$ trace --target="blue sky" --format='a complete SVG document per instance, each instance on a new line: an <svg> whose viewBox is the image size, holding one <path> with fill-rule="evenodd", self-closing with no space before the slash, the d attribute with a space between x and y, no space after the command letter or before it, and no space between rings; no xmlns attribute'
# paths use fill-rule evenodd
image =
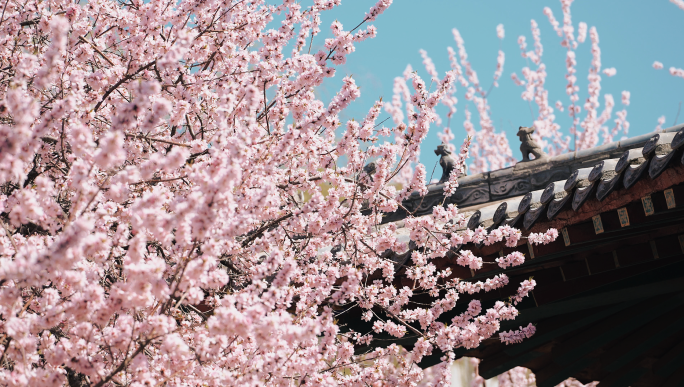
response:
<svg viewBox="0 0 684 387"><path fill-rule="evenodd" d="M496 58L499 47L506 53L506 61L499 87L490 93L491 116L498 131L505 131L516 158L521 159L516 134L518 126L528 126L532 123L529 105L519 97L523 89L515 85L509 75L515 71L519 76L527 61L521 57L517 41L518 35L526 35L529 50L533 43L530 31L530 20L535 19L539 23L548 76L546 85L551 103L560 100L567 106L569 101L565 93L565 51L543 12L544 6L549 6L562 24L561 2L554 0L532 0L522 1L498 0L476 1L454 0L394 0L392 6L373 23L378 29L378 37L357 44L356 51L349 56L346 64L338 68L336 76L319 90L324 101L329 101L339 88L343 76L352 73L363 94L341 118L343 122L351 118L362 119L375 100L381 96L388 102L391 98L394 77L401 75L408 63L430 84L429 78L423 67L419 49L425 49L433 60L441 76L450 69L446 46L456 47L451 30L457 27L464 39L469 58L483 86L489 88L496 65ZM621 109L620 95L623 90L631 91L631 105L627 108L630 125L629 137L653 131L660 116L666 116L666 128L674 123L680 101L684 101L684 79L671 76L667 71L670 66L684 68L684 42L681 31L684 12L666 0L600 0L576 0L571 9L575 28L581 20L598 29L602 57L602 69L615 66L618 75L610 78L602 74L602 93L611 93L616 101L616 111ZM357 24L375 1L347 0L334 10L323 13L322 33L314 40L314 53L330 35L329 24L338 19L347 30ZM589 38L577 48L577 73L581 105L586 97L587 75L591 58ZM440 143L437 134L441 129L433 126L422 148L421 161L430 169L438 159L432 151ZM463 127L465 99L459 86L457 111L451 125L456 137L454 144L458 147L465 135ZM566 133L570 123L566 112L556 111L557 121ZM507 34L501 44L496 35L496 25L503 23ZM655 59L665 64L665 70L654 70L652 66ZM477 129L478 118L474 106L469 105ZM678 123L684 122L684 112L679 114ZM381 120L390 115L383 113ZM603 97L599 111L603 108Z"/></svg>

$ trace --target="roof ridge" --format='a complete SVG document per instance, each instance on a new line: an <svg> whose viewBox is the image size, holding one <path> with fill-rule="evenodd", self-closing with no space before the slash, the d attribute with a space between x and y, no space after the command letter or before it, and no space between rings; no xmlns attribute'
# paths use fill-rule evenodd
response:
<svg viewBox="0 0 684 387"><path fill-rule="evenodd" d="M585 168L593 168L601 161L611 159L617 159L623 156L626 151L644 147L656 134L678 132L684 128L684 123L659 131L637 136L591 148L542 159L525 162L519 162L513 166L497 170L463 177L459 179L459 186L454 195L444 200L444 183L428 184L428 192L424 197L415 192L403 202L403 206L415 216L425 215L432 212L432 207L441 203L448 204L452 203L462 207L470 206L517 197L538 190L544 190L551 182L568 180L575 171ZM386 214L383 219L383 223L401 220L409 215L402 208L395 212Z"/></svg>

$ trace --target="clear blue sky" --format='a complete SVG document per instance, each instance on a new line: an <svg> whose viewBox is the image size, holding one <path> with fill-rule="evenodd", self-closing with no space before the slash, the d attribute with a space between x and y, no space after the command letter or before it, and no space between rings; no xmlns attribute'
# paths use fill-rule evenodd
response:
<svg viewBox="0 0 684 387"><path fill-rule="evenodd" d="M569 102L565 93L565 51L543 12L545 5L552 9L557 20L562 23L561 5L558 0L495 1L435 0L394 0L392 6L373 23L378 29L378 37L357 44L356 51L349 56L346 64L338 69L336 77L319 90L324 101L329 101L339 88L343 76L352 73L363 94L340 119L363 118L375 100L382 95L387 102L391 99L394 77L401 75L408 63L429 83L418 49L425 49L432 58L441 76L450 69L446 46L456 47L451 30L456 27L464 38L469 58L484 88L489 88L496 65L496 58L500 43L495 30L499 22L505 25L506 35L501 47L507 56L499 88L490 93L491 116L498 131L505 131L516 158L521 159L516 134L518 126L532 124L529 105L519 97L523 89L515 85L509 76L514 70L520 76L526 61L521 56L517 41L518 35L526 35L529 50L533 45L529 20L534 19L539 23L544 51L543 59L547 66L547 87L551 104L560 99L566 106ZM653 131L660 116L666 116L666 128L674 123L680 101L684 101L684 79L671 76L666 70L671 66L684 68L684 42L682 32L684 12L666 0L600 0L576 0L571 7L575 28L581 20L598 29L602 54L602 69L615 66L618 75L610 78L602 74L602 93L612 93L616 101L615 111L621 109L620 96L623 89L631 92L631 104L628 108L629 137ZM357 24L375 1L345 0L339 8L323 13L322 33L314 40L314 52L330 34L329 24L337 18L348 30ZM586 96L588 71L590 63L590 44L588 39L577 48L577 73L581 104ZM433 126L422 148L421 160L430 171L437 159L433 152L439 142L436 133L441 130ZM451 124L456 136L455 145L459 146L465 134L462 124L466 101L459 86L457 112ZM556 111L557 121L566 133L570 122L566 112ZM654 70L652 66L655 59L665 64L665 70ZM471 104L474 125L479 128L477 112ZM684 112L680 112L678 123L684 122ZM604 108L602 96L599 112ZM384 111L381 120L389 116Z"/></svg>

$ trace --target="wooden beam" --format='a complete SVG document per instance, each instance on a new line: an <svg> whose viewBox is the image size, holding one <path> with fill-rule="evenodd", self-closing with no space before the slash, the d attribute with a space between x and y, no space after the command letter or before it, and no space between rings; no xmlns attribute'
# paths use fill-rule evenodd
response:
<svg viewBox="0 0 684 387"><path fill-rule="evenodd" d="M682 386L682 382L684 379L684 365L680 364L679 368L678 369L675 374L674 374L669 378L667 380L662 386L663 387L675 387Z"/></svg>
<svg viewBox="0 0 684 387"><path fill-rule="evenodd" d="M637 302L627 302L597 313L591 313L590 315L572 323L563 325L549 332L540 335L536 335L529 339L505 349L503 353L506 357L491 362L495 359L484 359L480 365L480 374L487 379L493 377L509 370L517 366L523 366L530 361L539 357L546 353L534 349L549 343L553 340L559 337L586 327L621 311L634 306ZM539 329L543 330L543 323L540 323Z"/></svg>
<svg viewBox="0 0 684 387"><path fill-rule="evenodd" d="M556 338L585 327L619 312L627 308L632 307L638 303L636 302L626 302L610 308L608 308L598 313L594 313L573 323L565 325L560 328L538 336L536 335L531 338L513 346L503 352L511 356L516 356L530 350Z"/></svg>
<svg viewBox="0 0 684 387"><path fill-rule="evenodd" d="M483 368L485 361L480 363L479 370L480 374L483 378L488 379L494 377L515 367L523 365L528 362L538 358L546 354L542 352L531 351L511 359L502 363L491 368Z"/></svg>
<svg viewBox="0 0 684 387"><path fill-rule="evenodd" d="M582 358L597 348L607 344L665 314L684 304L684 293L680 293L677 296L659 300L661 302L651 302L649 306L639 310L638 314L631 313L634 317L624 316L622 312L618 315L606 320L597 327L581 334L567 341L567 343L552 354L553 361L558 364L563 364L572 363L574 359Z"/></svg>
<svg viewBox="0 0 684 387"><path fill-rule="evenodd" d="M635 367L628 369L621 373L616 374L615 380L600 381L600 385L603 386L609 387L614 386L616 387L629 386L635 381L647 373L646 369L639 367Z"/></svg>
<svg viewBox="0 0 684 387"><path fill-rule="evenodd" d="M681 356L674 356L667 365L660 373L656 372L656 368L657 362L649 366L653 359L658 357L659 352L663 351L661 343L667 339L678 341L677 339L681 340L681 329L684 318L680 318L675 324L671 324L666 330L668 331L664 336L660 334L662 330L655 327L650 327L657 333L641 344L652 344L650 348L642 348L638 354L622 364L617 368L609 366L602 369L613 371L606 375L594 379L600 382L600 386L628 386L633 384L638 381L637 385L648 385L659 386L665 383L666 379L680 367L684 364L684 354L678 354ZM618 346L611 348L610 352L614 355L623 352L624 343L632 341L636 337L630 337L625 339ZM635 369L639 369L643 372L635 373L631 372ZM671 349L667 354L660 357L662 359L673 350ZM600 362L606 357L602 354ZM626 354L637 352L633 350ZM660 350L653 348L659 346Z"/></svg>
<svg viewBox="0 0 684 387"><path fill-rule="evenodd" d="M669 297L656 303L649 301L635 307L637 314L632 310L625 311L604 320L598 325L588 329L577 335L568 338L551 352L552 363L543 369L535 372L537 379L537 387L554 386L571 376L575 376L589 365L595 363L599 360L588 356L593 352L598 351L606 345L612 342L669 312L684 303L684 294L680 294L674 297Z"/></svg>
<svg viewBox="0 0 684 387"><path fill-rule="evenodd" d="M652 372L653 367L648 365L661 356L668 348L668 342L676 342L682 339L682 327L684 323L684 311L678 310L666 316L657 319L626 337L620 339L618 343L600 355L597 361L601 366L601 374L593 379L606 386L627 386L638 380L647 381L652 385L660 385L669 374L660 377ZM630 374L635 368L640 368L645 371L639 375L633 374L631 378L625 380L625 375Z"/></svg>
<svg viewBox="0 0 684 387"><path fill-rule="evenodd" d="M632 300L639 300L680 291L684 291L684 279L680 277L662 282L620 289L578 298L570 299L566 301L547 304L533 309L528 309L520 310L520 315L514 320L514 324L526 323L536 321L556 315L565 314L596 307L612 305Z"/></svg>
<svg viewBox="0 0 684 387"><path fill-rule="evenodd" d="M578 254L594 251L602 246L609 246L612 244L621 245L632 240L636 237L651 239L673 234L680 234L684 227L684 208L681 210L674 210L679 212L673 217L666 220L658 219L629 227L618 231L607 231L596 238L592 240L576 244L573 243L572 247L561 249L552 253L541 255L536 255L534 260L530 260L521 265L511 269L505 270L498 269L483 273L478 273L471 279L476 280L488 278L501 273L505 273L510 276L519 273L527 273L549 264L549 261L558 261L559 258L572 256ZM478 255L478 251L474 250L473 253Z"/></svg>
<svg viewBox="0 0 684 387"><path fill-rule="evenodd" d="M665 354L655 363L654 363L652 368L655 374L661 377L666 378L676 371L677 368L684 364L684 340L679 343L672 348Z"/></svg>
<svg viewBox="0 0 684 387"><path fill-rule="evenodd" d="M585 355L593 350L597 341L595 336L602 338L614 332L620 332L620 326L614 322L623 322L622 326L629 325L630 321L625 322L634 311L627 308L642 310L653 303L649 301L638 305L635 301L621 304L599 313L595 313L551 331L532 338L506 349L497 361L492 358L489 362L486 358L480 365L482 377L493 377L516 366L520 366L544 354L538 347L549 344L555 339L591 325L599 321L604 320L598 327L590 328L564 341L567 343L581 342L583 337L590 333L589 342L583 347ZM569 360L561 361L554 360L558 367L552 367L553 373L557 372L575 364L577 357ZM553 351L551 357L558 357L558 351ZM619 313L606 323L605 319ZM543 330L543 321L540 325L540 330ZM601 298L602 294L597 294L596 298ZM566 347L566 352L574 350ZM656 312L654 318L660 315ZM647 319L646 324L653 319ZM628 328L625 333L632 331ZM617 327L616 331L610 328ZM606 334L605 330L612 331ZM676 303L677 297L672 301ZM533 352L527 352L536 348ZM684 303L684 297L681 302ZM578 356L583 358L586 356Z"/></svg>
<svg viewBox="0 0 684 387"><path fill-rule="evenodd" d="M546 369L553 372L547 377L542 377L543 379L538 378L541 373L534 373L537 377L537 387L553 387L564 381L571 375L575 375L590 365L594 360L586 357L580 359L577 361L565 366L560 366L556 364L552 364Z"/></svg>

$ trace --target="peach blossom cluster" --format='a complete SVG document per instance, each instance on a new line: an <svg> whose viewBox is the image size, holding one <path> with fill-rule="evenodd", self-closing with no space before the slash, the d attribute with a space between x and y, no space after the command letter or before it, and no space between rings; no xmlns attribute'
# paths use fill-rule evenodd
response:
<svg viewBox="0 0 684 387"><path fill-rule="evenodd" d="M392 2L378 0L353 29L335 21L330 26L332 37L321 42L321 13L338 6L341 0L316 0L307 6L291 0L275 5L262 0L113 1L7 0L0 18L0 319L0 385L174 386L301 385L323 386L416 385L424 376L417 364L437 347L446 354L436 373L445 384L455 348L476 346L489 337L511 342L531 334L529 327L499 335L500 321L516 318L515 303L532 291L528 282L491 308L483 309L478 301L459 301L460 295L499 289L509 281L505 274L473 284L456 278L451 269L436 270L435 260L457 251L460 263L476 270L481 259L458 249L466 242L518 244L521 232L510 228L462 231L466 218L453 206L436 206L431 215L404 220L412 242L403 240L396 224L382 224L382 214L403 208L402 199L427 193L425 167L417 163L421 143L438 119L434 107L449 97L454 83L466 81L458 68L435 80L433 92L417 74L407 74L395 85L399 96L391 101L396 126L377 127L383 104L378 100L361 122L340 117L361 92L352 77L343 77L340 89L330 100L321 100L317 88L350 58L357 44L378 34L372 23ZM412 350L377 345L378 334L418 339ZM474 101L486 110L475 72L464 62ZM354 312L369 324L367 331L355 332L341 321ZM411 247L411 259L400 265L390 257ZM398 176L412 176L400 191L391 182ZM508 256L502 266L522 265L524 257ZM468 139L460 153L459 173L469 153ZM432 297L428 304L410 302L416 293ZM407 124L398 114L402 99L407 105ZM453 319L444 316L462 304L464 310ZM457 186L458 172L449 181L451 193ZM311 53L313 39L324 47ZM356 349L370 345L372 349L361 355ZM399 285L408 278L413 285Z"/></svg>

